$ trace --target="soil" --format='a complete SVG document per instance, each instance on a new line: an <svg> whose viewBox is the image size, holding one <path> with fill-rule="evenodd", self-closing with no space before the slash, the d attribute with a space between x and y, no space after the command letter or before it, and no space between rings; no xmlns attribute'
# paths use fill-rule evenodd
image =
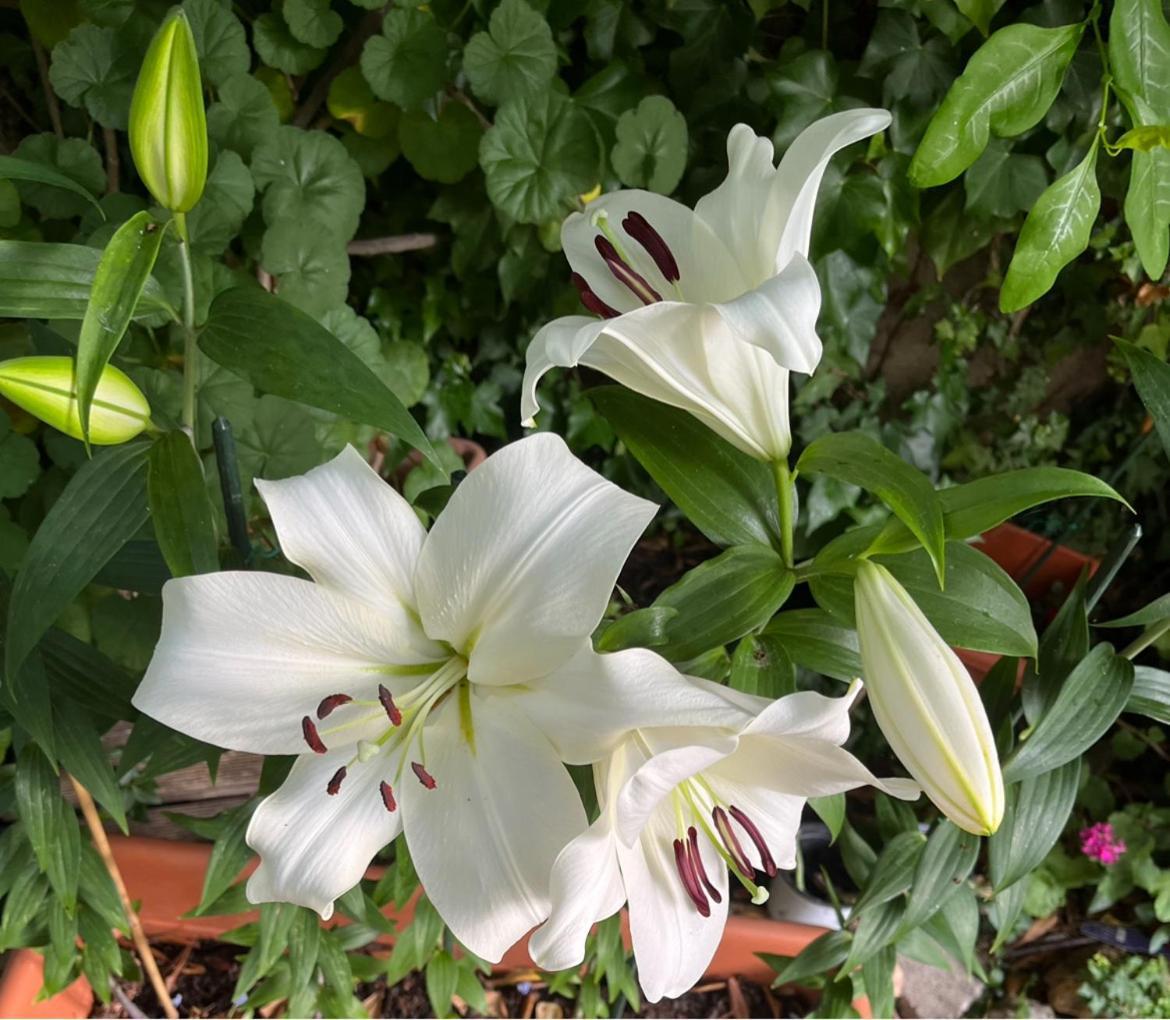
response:
<svg viewBox="0 0 1170 1020"><path fill-rule="evenodd" d="M153 944L161 972L178 998L177 1005L181 1017L204 1018L238 1016L231 998L239 971L240 947L204 941L195 945ZM683 997L647 1004L637 1013L626 1010L624 1017L665 1018L780 1018L805 1016L811 1006L805 999L778 993L753 983L732 979L702 984ZM529 974L494 977L485 981L490 1011L461 1013L468 1018L553 1018L574 1016L574 1003L564 998L548 995L540 981L521 980L533 976ZM428 1017L433 1015L422 976L416 972L390 988L381 980L359 986L357 994L371 1017ZM125 983L107 1006L97 1002L91 1016L101 1018L160 1017L157 997L148 984ZM263 1016L280 1016L282 1003L273 1010L261 1010Z"/></svg>

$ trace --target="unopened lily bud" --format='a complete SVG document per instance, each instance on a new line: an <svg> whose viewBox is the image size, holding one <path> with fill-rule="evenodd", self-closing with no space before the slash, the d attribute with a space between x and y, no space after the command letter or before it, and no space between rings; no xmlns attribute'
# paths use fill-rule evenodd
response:
<svg viewBox="0 0 1170 1020"><path fill-rule="evenodd" d="M0 363L0 394L32 415L77 440L83 438L78 410L74 359L62 356L21 357ZM150 425L150 407L143 393L125 373L110 364L103 369L94 395L89 424L89 442L98 445L111 445L129 441Z"/></svg>
<svg viewBox="0 0 1170 1020"><path fill-rule="evenodd" d="M1003 780L992 731L980 696L967 670L900 583L883 566L866 561L860 565L855 582L856 619L865 683L877 722L897 756L932 801L954 824L975 835L990 835L1000 826L1004 808Z"/></svg>
<svg viewBox="0 0 1170 1020"><path fill-rule="evenodd" d="M204 104L197 54L191 29L183 11L176 7L166 18L149 46L138 77L130 108L129 137L132 154L140 176L159 204L175 213L185 213L197 203L203 192L207 176L208 142Z"/></svg>

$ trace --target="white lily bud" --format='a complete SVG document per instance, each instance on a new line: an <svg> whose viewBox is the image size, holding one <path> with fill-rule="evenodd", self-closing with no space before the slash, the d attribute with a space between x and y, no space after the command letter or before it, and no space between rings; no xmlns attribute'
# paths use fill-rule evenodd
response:
<svg viewBox="0 0 1170 1020"><path fill-rule="evenodd" d="M885 567L865 560L859 567L855 584L856 621L866 685L876 720L899 759L938 808L958 827L977 835L991 835L1000 825L1004 808L1003 779L991 727L978 692L966 669L903 587Z"/></svg>

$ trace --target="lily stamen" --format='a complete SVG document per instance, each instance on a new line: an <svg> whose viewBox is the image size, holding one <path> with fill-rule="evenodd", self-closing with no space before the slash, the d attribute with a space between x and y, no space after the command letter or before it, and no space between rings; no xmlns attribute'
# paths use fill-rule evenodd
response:
<svg viewBox="0 0 1170 1020"><path fill-rule="evenodd" d="M762 868L769 878L774 877L777 873L777 867L766 843L758 828L743 811L734 805L730 805L728 809L732 817L744 830L755 845L761 860Z"/></svg>
<svg viewBox="0 0 1170 1020"><path fill-rule="evenodd" d="M383 805L387 811L392 812L396 810L397 805L391 785L383 780L379 787Z"/></svg>
<svg viewBox="0 0 1170 1020"><path fill-rule="evenodd" d="M747 875L753 874L755 870L746 855L731 825L726 811L720 806L715 806L712 812L713 822L727 852L735 862L738 870Z"/></svg>
<svg viewBox="0 0 1170 1020"><path fill-rule="evenodd" d="M592 290L583 276L574 272L571 276L571 281L578 291L581 302L587 310L603 318L615 318L619 313L600 299Z"/></svg>
<svg viewBox="0 0 1170 1020"><path fill-rule="evenodd" d="M302 731L303 737L306 743L313 752L317 754L326 754L328 749L321 739L315 724L310 716L307 715L302 718Z"/></svg>
<svg viewBox="0 0 1170 1020"><path fill-rule="evenodd" d="M711 882L706 872L698 844L697 829L691 825L688 829L688 855L692 861L693 869L704 887L708 896L716 903L720 903L722 898L720 893Z"/></svg>
<svg viewBox="0 0 1170 1020"><path fill-rule="evenodd" d="M662 300L661 296L650 285L645 279L623 260L612 242L607 237L597 236L594 241L596 249L605 262L612 275L646 305L653 304Z"/></svg>
<svg viewBox="0 0 1170 1020"><path fill-rule="evenodd" d="M333 796L339 793L342 783L346 777L347 773L347 767L343 766L334 773L328 784L326 791L328 795Z"/></svg>
<svg viewBox="0 0 1170 1020"><path fill-rule="evenodd" d="M693 863L686 851L682 840L674 839L673 845L677 869L685 889L700 914L705 917L710 917L710 906L695 873Z"/></svg>
<svg viewBox="0 0 1170 1020"><path fill-rule="evenodd" d="M622 222L622 226L626 233L637 241L653 260L667 283L677 283L680 279L680 273L677 261L665 241L644 216L635 211L630 211Z"/></svg>
<svg viewBox="0 0 1170 1020"><path fill-rule="evenodd" d="M400 726L402 722L402 714L400 709L396 705L390 691L383 684L379 684L378 689L378 699L391 723L395 727Z"/></svg>
<svg viewBox="0 0 1170 1020"><path fill-rule="evenodd" d="M436 781L420 762L411 762L411 768L418 780L426 789L431 790L435 789L437 785Z"/></svg>
<svg viewBox="0 0 1170 1020"><path fill-rule="evenodd" d="M350 695L343 693L336 693L328 696L322 699L316 710L318 720L324 719L330 715L335 709L354 700Z"/></svg>

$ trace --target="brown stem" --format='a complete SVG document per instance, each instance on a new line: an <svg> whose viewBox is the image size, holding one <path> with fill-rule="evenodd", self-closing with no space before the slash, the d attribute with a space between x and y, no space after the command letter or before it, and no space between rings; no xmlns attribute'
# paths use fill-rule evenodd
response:
<svg viewBox="0 0 1170 1020"><path fill-rule="evenodd" d="M116 132L111 127L103 127L103 141L106 154L107 172L107 194L114 194L120 190L120 160Z"/></svg>
<svg viewBox="0 0 1170 1020"><path fill-rule="evenodd" d="M64 138L64 133L58 101L50 83L48 62L44 49L34 35L30 35L31 42L38 68L39 75L49 112L50 118L55 134L60 138Z"/></svg>
<svg viewBox="0 0 1170 1020"><path fill-rule="evenodd" d="M144 970L159 1001L160 1008L169 1020L177 1020L178 1016L159 969L114 857L94 801L88 790L70 774L69 779L75 792L95 846L109 874L118 894L130 925L132 939L137 950Z"/></svg>
<svg viewBox="0 0 1170 1020"><path fill-rule="evenodd" d="M347 253L352 256L374 256L429 249L437 245L438 237L432 233L413 233L350 241L347 246Z"/></svg>

